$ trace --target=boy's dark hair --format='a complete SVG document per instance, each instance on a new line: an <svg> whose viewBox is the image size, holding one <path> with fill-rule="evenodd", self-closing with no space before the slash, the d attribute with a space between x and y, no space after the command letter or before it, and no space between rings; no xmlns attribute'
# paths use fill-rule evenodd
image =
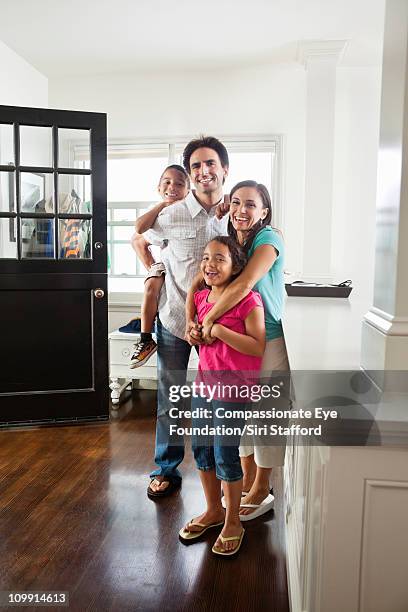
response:
<svg viewBox="0 0 408 612"><path fill-rule="evenodd" d="M229 159L227 149L218 139L214 137L201 135L196 139L191 140L186 146L183 152L183 164L186 171L190 174L190 159L192 154L199 148L209 148L214 150L218 154L223 168L229 168Z"/></svg>
<svg viewBox="0 0 408 612"><path fill-rule="evenodd" d="M258 232L266 225L272 225L272 202L268 190L264 185L252 180L246 180L238 183L231 189L230 196L231 201L234 193L240 188L247 187L255 188L262 200L263 208L268 209L266 217L262 220L262 219L255 224L249 232L246 240L243 246L244 251L247 255ZM238 240L237 233L229 217L228 224L228 235L237 242Z"/></svg>
<svg viewBox="0 0 408 612"><path fill-rule="evenodd" d="M232 263L233 270L232 281L241 273L247 262L247 257L244 251L240 245L234 239L229 236L218 236L210 240L208 244L213 242L217 242L226 245L230 253Z"/></svg>
<svg viewBox="0 0 408 612"><path fill-rule="evenodd" d="M159 185L165 173L169 170L175 170L181 173L186 180L186 181L188 185L190 184L189 177L188 173L186 171L181 165L177 164L172 164L168 166L167 166L163 172L162 173L159 180Z"/></svg>

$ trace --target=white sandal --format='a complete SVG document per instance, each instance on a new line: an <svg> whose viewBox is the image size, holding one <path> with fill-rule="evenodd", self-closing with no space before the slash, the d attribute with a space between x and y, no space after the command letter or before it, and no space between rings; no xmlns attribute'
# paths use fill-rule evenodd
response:
<svg viewBox="0 0 408 612"><path fill-rule="evenodd" d="M221 502L224 509L226 509L226 507L225 496L223 495L221 499ZM247 493L249 492L243 491L242 490L241 497L244 497L249 494Z"/></svg>
<svg viewBox="0 0 408 612"><path fill-rule="evenodd" d="M273 509L274 503L274 495L270 494L259 504L241 504L239 508L255 508L254 512L247 514L239 514L240 521L243 522L251 520L256 518L266 513Z"/></svg>

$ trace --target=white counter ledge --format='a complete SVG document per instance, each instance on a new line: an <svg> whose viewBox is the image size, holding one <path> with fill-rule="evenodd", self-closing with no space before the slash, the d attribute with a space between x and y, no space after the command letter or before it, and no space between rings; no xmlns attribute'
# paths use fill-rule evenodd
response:
<svg viewBox="0 0 408 612"><path fill-rule="evenodd" d="M287 297L283 321L284 331L291 368L297 370L355 370L360 368L361 332L363 318L371 304L370 299L361 294L354 288L349 298L295 297Z"/></svg>

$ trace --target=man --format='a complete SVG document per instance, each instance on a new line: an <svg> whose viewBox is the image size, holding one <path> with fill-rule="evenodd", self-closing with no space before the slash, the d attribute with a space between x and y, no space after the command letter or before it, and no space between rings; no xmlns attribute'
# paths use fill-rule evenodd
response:
<svg viewBox="0 0 408 612"><path fill-rule="evenodd" d="M183 404L169 402L169 389L171 385L181 385L185 383L191 345L184 340L185 326L185 308L186 294L199 268L205 245L217 235L227 235L228 215L219 220L215 214L216 206L223 201L223 185L229 169L228 153L224 145L214 137L201 137L188 143L183 152L183 164L190 177L193 190L183 200L165 209L160 213L151 229L139 238L139 249L144 250L147 260L149 243L166 247L162 249L162 259L166 269L165 283L160 296L157 326L158 364L158 408L156 434L155 462L158 468L151 473L151 480L147 492L150 498L162 497L170 494L181 485L181 476L178 467L184 456L184 441L182 436L172 436L170 444L170 424L178 424L177 419L169 417L170 408L182 409Z"/></svg>

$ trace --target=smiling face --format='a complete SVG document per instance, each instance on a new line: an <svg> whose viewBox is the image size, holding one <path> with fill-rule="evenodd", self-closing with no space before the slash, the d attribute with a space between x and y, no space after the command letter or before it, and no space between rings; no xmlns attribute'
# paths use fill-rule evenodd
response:
<svg viewBox="0 0 408 612"><path fill-rule="evenodd" d="M228 246L215 240L207 245L204 252L200 268L206 284L211 287L223 287L229 283L233 274L233 264L230 252Z"/></svg>
<svg viewBox="0 0 408 612"><path fill-rule="evenodd" d="M184 199L188 193L189 189L187 178L179 171L175 169L166 169L161 178L158 187L158 192L165 202L173 202Z"/></svg>
<svg viewBox="0 0 408 612"><path fill-rule="evenodd" d="M222 185L228 173L228 168L222 166L218 153L213 149L205 147L197 148L191 155L190 160L190 177L196 189L197 195L207 195L218 192L222 195Z"/></svg>
<svg viewBox="0 0 408 612"><path fill-rule="evenodd" d="M241 237L253 227L257 223L261 220L265 219L268 213L268 208L265 208L262 198L255 187L241 187L234 192L231 199L230 208L230 219L234 228Z"/></svg>

